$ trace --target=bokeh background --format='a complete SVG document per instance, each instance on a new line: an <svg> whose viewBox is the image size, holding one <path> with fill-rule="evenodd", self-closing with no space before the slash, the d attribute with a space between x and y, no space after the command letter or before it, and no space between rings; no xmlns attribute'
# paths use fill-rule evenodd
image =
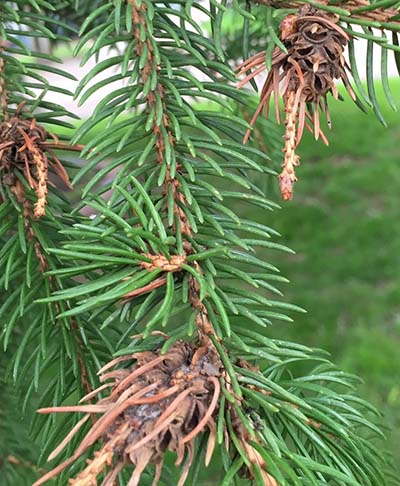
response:
<svg viewBox="0 0 400 486"><path fill-rule="evenodd" d="M346 371L359 375L364 383L360 388L360 394L382 411L387 428L388 446L396 462L400 459L400 207L400 115L388 107L381 88L377 82L378 97L388 128L383 127L372 114L365 115L344 94L345 102L331 102L333 128L329 135L330 146L326 147L309 136L305 136L300 146L301 164L297 172L299 179L296 185L294 200L282 204L282 210L267 215L260 213L258 217L280 232L282 242L296 251L295 256L278 252L272 257L269 251L268 257L291 282L283 288L286 299L306 309L308 314L292 315L294 323L275 325L273 335L329 350L333 360ZM398 100L400 92L400 81L392 80L392 92Z"/></svg>

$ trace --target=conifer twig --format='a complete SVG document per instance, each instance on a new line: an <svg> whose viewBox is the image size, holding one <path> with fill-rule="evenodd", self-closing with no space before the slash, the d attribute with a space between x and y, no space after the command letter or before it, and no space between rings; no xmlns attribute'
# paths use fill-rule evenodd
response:
<svg viewBox="0 0 400 486"><path fill-rule="evenodd" d="M142 29L147 32L147 26L142 14L146 9L145 3L137 4L136 0L127 0L128 4L132 5L133 11L133 34L136 40L136 51L139 58L141 57L145 48L147 49L147 56L145 64L141 71L141 75L143 86L146 82L149 75L158 76L160 68L153 54L153 48L150 41L144 41L142 37ZM165 112L166 107L164 97L164 89L161 83L157 81L154 90L149 92L147 96L147 109L149 113L154 109L155 115L152 130L156 138L155 145L158 163L163 165L165 154L165 143L162 132L156 121L159 116L160 106L156 102L155 92L161 100L161 108L163 111L161 115L162 124L168 136L169 142L173 148L175 143L175 138L170 127L170 122L168 116ZM178 203L184 206L187 203L184 194L180 191L178 178L172 177L170 168L168 165L166 172L164 187L165 195L168 195L170 185L172 191L174 203L174 213L176 214L179 226L179 230L183 238L192 234L192 228L183 210ZM208 334L214 332L206 307L199 300L199 287L193 276L190 276L190 301L194 309L198 311L196 319L200 336L203 341ZM188 254L196 253L190 242L186 238L184 246L184 253L181 257L183 262ZM202 274L201 266L196 263L197 271ZM177 172L181 169L178 165Z"/></svg>

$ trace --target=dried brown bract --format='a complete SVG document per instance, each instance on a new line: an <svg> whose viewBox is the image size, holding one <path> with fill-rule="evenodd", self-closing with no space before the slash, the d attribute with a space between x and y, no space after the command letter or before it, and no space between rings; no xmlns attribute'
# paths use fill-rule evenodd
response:
<svg viewBox="0 0 400 486"><path fill-rule="evenodd" d="M308 5L304 5L297 14L288 16L282 21L280 37L287 50L287 54L277 47L272 54L272 65L265 82L260 97L260 102L250 123L252 127L262 111L268 116L271 95L274 95L276 118L280 122L279 98L283 97L285 113L285 141L283 169L279 177L282 196L285 201L292 198L294 182L297 180L294 168L300 162L295 150L301 140L304 128L314 133L316 139L321 137L326 144L328 142L320 127L319 111L324 114L330 127L330 117L327 102L327 96L330 92L336 99L339 95L334 81L341 78L352 99L356 99L346 72L347 67L343 53L349 37L338 24L338 18ZM252 70L239 84L239 88L259 74L267 70L264 50L250 58L239 67L240 75ZM249 129L244 139L245 144L251 133Z"/></svg>
<svg viewBox="0 0 400 486"><path fill-rule="evenodd" d="M206 456L206 465L210 460L214 449L216 434L215 420L220 396L220 384L221 364L215 350L178 341L164 356L160 351L138 353L113 360L100 370L100 380L105 383L81 400L85 402L107 388L111 389L109 396L99 400L97 404L41 409L39 413L70 412L82 412L86 413L51 455L49 460L58 455L87 420L92 412L101 414L79 445L72 457L39 479L34 486L39 486L57 475L74 462L94 444L101 443L100 448L88 462L86 467L70 484L74 486L97 485L98 477L108 471L103 479L102 486L115 486L118 474L125 466L134 464L135 468L127 486L137 486L143 471L149 463L156 465L156 472L153 485L157 485L162 470L164 453L168 450L176 453L176 465L184 464L178 485L183 486L193 460L195 437L208 428L209 434ZM115 368L118 364L131 359L137 360L131 369Z"/></svg>
<svg viewBox="0 0 400 486"><path fill-rule="evenodd" d="M150 262L141 262L142 268L152 271L158 268L162 269L165 272L173 272L181 270L182 265L186 263L186 255L173 255L168 259L162 255L155 255L148 253L143 255L152 261Z"/></svg>
<svg viewBox="0 0 400 486"><path fill-rule="evenodd" d="M37 199L34 208L34 218L44 217L46 206L49 180L48 173L50 169L69 187L71 187L68 176L63 166L53 151L52 148L69 149L75 148L61 143L53 136L54 143L47 142L49 135L44 128L37 124L35 119L27 120L22 117L19 109L15 115L4 120L0 125L0 184L9 186L20 204L24 204L25 200L24 187L18 180L17 173L23 174L31 189L35 191Z"/></svg>
<svg viewBox="0 0 400 486"><path fill-rule="evenodd" d="M141 267L149 271L152 271L156 269L161 269L164 273L181 271L182 265L186 263L186 255L173 255L168 259L162 255L155 255L148 253L143 255L151 261L149 262L143 260L140 264ZM124 295L122 302L124 303L138 296L152 291L159 287L166 285L166 278L164 274L150 283L134 290Z"/></svg>

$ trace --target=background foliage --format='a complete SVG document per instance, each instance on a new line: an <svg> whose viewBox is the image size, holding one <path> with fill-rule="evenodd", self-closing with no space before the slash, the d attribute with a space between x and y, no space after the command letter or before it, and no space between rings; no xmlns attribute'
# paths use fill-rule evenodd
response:
<svg viewBox="0 0 400 486"><path fill-rule="evenodd" d="M378 99L388 125L386 129L351 105L338 102L332 108L333 128L329 148L315 143L311 136L304 139L300 152L304 162L300 169L303 183L297 187L296 200L286 205L282 210L272 215L273 225L296 252L294 256L275 254L274 261L291 283L285 287L285 294L309 312L296 315L294 324L277 328L277 335L328 349L344 369L363 377L362 394L385 412L385 421L391 429L389 436L393 458L399 457L400 403L399 389L400 373L400 362L397 350L400 336L399 303L400 291L398 275L400 236L397 226L398 212L398 143L400 136L398 117L385 103L382 89L378 88ZM399 93L400 83L392 82L393 92Z"/></svg>

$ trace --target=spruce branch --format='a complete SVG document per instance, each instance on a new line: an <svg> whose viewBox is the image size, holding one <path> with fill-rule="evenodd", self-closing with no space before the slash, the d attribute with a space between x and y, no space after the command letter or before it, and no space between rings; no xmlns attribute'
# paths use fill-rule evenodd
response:
<svg viewBox="0 0 400 486"><path fill-rule="evenodd" d="M88 464L72 482L83 485L102 478L107 486L114 484L119 473L132 485L144 480L149 463L157 467L150 481L156 484L164 477L163 458L167 450L177 453L178 483L192 481L196 473L191 465L202 453L208 465L216 444L220 444L224 461L223 484L238 474L261 485L298 484L305 478L340 484L384 484L383 459L372 458L358 426L363 414L345 391L334 387L352 388L355 379L333 368L323 353L267 337L263 328L276 319L289 320L284 310L301 310L269 296L280 293L274 283L284 281L274 266L258 257L256 247L291 251L269 239L277 235L270 227L246 219L232 209L237 199L269 211L276 207L251 180L250 173L271 173L264 153L240 143L249 125L233 113L231 103L247 104L248 96L234 88L235 77L225 61L214 22L215 43L210 41L192 15L200 6L157 4L130 1L98 6L84 27L77 51L86 46L85 60L100 54L102 48L125 42L125 52L114 50L82 79L77 94L84 102L102 85L125 79L126 85L103 98L88 121L77 130L74 142L91 135L83 153L89 163L75 176L75 183L96 171L85 187L83 204L92 208L93 216L62 232L67 239L63 247L50 249L64 264L55 272L63 286L42 303L69 303L59 319L79 318L97 324L101 332L112 327L124 328L123 338L112 343L113 359L100 369L100 385L85 398L106 394L95 404L44 406L40 413L98 413L101 417L88 429L88 417L81 418L50 456L51 460L71 443L72 455L36 483L41 485L78 461L82 454L91 454ZM297 375L290 366L303 361L320 363L305 376ZM197 106L192 100L200 96L223 108L222 115ZM119 71L97 82L96 76L115 66ZM217 4L214 20L221 17L225 10ZM338 419L346 409L346 431ZM374 424L362 418L362 423L378 434ZM95 444L97 451L92 455L88 449ZM345 463L346 474L337 468ZM362 473L367 460L369 473ZM336 408L327 406L334 399ZM126 467L135 464L133 473ZM193 392L198 385L202 393Z"/></svg>
<svg viewBox="0 0 400 486"><path fill-rule="evenodd" d="M164 87L158 80L160 68L153 53L153 47L146 23L146 18L142 15L146 10L146 6L143 2L139 7L135 0L128 0L128 4L132 5L133 13L133 32L136 42L136 52L138 57L142 59L145 44L147 49L147 58L141 72L141 81L145 87L150 75L153 75L155 87L148 92L145 110L155 118L151 129L154 135L154 145L156 152L156 159L159 164L165 164L166 148L164 137L167 137L171 151L175 149L175 137L170 127L171 123L166 112L166 103L164 95ZM181 192L179 181L177 177L182 169L180 165L176 165L176 173L172 175L171 168L167 163L164 185L164 193L167 200L171 196L173 207L168 210L175 216L173 222L169 221L170 226L179 225L178 231L181 238L192 235L192 229L184 210L186 203L185 195ZM195 252L190 242L186 240L183 244L182 255L177 255L167 259L161 255L146 255L153 261L150 266L143 262L142 266L149 271L159 268L164 272L168 272L181 269L187 255ZM209 320L206 308L198 303L199 288L195 281L194 277L190 276L189 281L190 290L189 297L191 304L199 311L196 320L200 331L204 336L213 330ZM196 272L202 274L201 267L197 264ZM167 284L166 278L161 277L158 281ZM134 295L140 293L142 289L136 289ZM141 38L147 37L146 45ZM161 100L158 105L156 99ZM163 135L162 128L166 131ZM161 126L158 125L161 119ZM132 298L132 293L128 296Z"/></svg>
<svg viewBox="0 0 400 486"><path fill-rule="evenodd" d="M119 479L132 486L160 482L175 476L173 469L162 463L168 451L176 455L176 476L172 484L196 484L201 464L219 460L213 452L219 446L223 465L220 482L225 485L239 478L264 486L328 483L333 485L372 486L388 484L386 462L372 444L381 431L375 424L377 412L351 393L358 380L336 369L323 352L272 338L266 328L276 320L290 321L285 312L302 310L281 300L279 270L259 256L257 249L292 251L274 241L278 234L267 225L244 218L235 201L268 211L277 207L253 180L274 173L263 151L241 143L249 124L237 115L248 109L249 95L239 90L221 41L221 20L230 7L251 22L254 16L235 2L232 7L213 1L209 7L199 3L154 3L149 0L121 0L114 2L79 3L77 12L66 16L82 23L76 53L83 52L84 62L93 57L98 61L81 81L76 94L82 104L101 87L123 80L122 88L114 89L99 102L89 119L76 129L74 140L49 138L48 124L63 125L65 112L29 91L33 78L44 90L60 88L46 85L46 66L39 78L29 60L22 69L9 44L5 49L3 71L18 65L16 76L6 77L8 121L17 117L26 136L12 141L23 161L16 169L16 194L5 186L1 209L4 213L0 235L4 242L0 255L4 273L0 281L10 291L0 311L8 320L3 342L9 346L16 330L23 335L10 367L17 380L30 379L27 401L46 373L57 370L36 405L41 415L73 413L57 421L35 419L32 432L44 446L41 454L61 462L35 482L38 486L66 471L59 481L70 475L70 484L114 486ZM75 151L85 141L82 154L87 161L71 183L85 182L82 199L70 214L67 203L58 189L37 193L33 189L44 180L43 155L54 161L53 150L70 148ZM43 0L31 1L17 2L17 17L36 34L56 39L57 13L63 2L50 6ZM287 148L287 172L297 162L294 152L298 126L296 98L305 93L297 65L281 57L289 72L286 104ZM334 7L323 5L317 17L341 56L346 31L328 16ZM39 195L42 211L39 219L27 214L33 237L29 240L18 194L32 204ZM200 10L209 17L213 38L195 19ZM43 268L32 266L36 242L44 258ZM305 115L300 123L311 123L320 137L319 118ZM322 60L315 61L307 82L312 85ZM18 105L25 100L27 116L19 120ZM19 160L4 151L10 165ZM83 456L90 456L86 465L77 465ZM7 38L15 41L14 32L8 29ZM300 365L309 365L305 374L300 373ZM0 140L7 152L10 141ZM22 319L32 311L33 319ZM336 66L342 76L344 65ZM29 358L21 362L28 349ZM285 42L276 35L275 42Z"/></svg>

